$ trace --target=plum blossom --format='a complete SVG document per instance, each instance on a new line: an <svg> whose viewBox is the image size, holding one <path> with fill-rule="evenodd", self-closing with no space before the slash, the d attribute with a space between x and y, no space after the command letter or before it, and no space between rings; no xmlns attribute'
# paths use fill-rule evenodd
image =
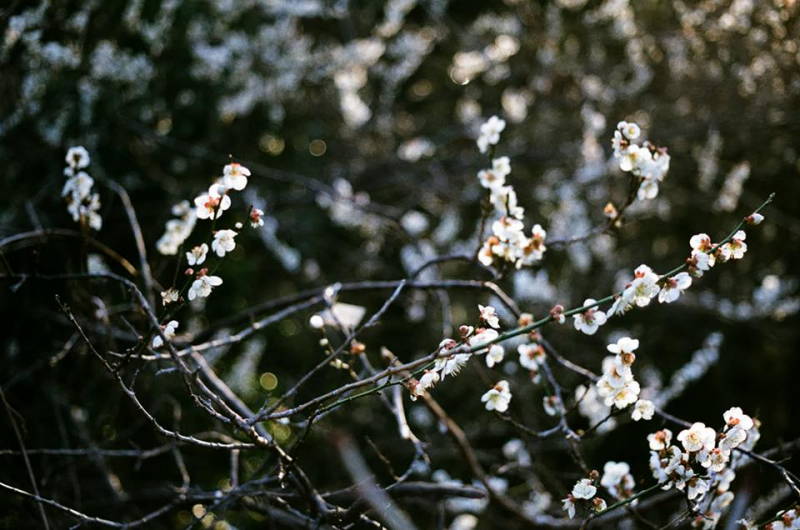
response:
<svg viewBox="0 0 800 530"><path fill-rule="evenodd" d="M231 200L227 193L227 189L222 184L212 184L209 188L207 193L201 194L194 199L194 203L196 207L196 214L199 219L218 219L224 211L230 208L231 204Z"/></svg>
<svg viewBox="0 0 800 530"><path fill-rule="evenodd" d="M250 210L249 217L249 223L252 228L257 228L263 226L264 222L263 218L264 214L263 210L254 207Z"/></svg>
<svg viewBox="0 0 800 530"><path fill-rule="evenodd" d="M762 223L764 219L763 215L757 212L755 212L745 218L745 222L746 222L751 225L758 225Z"/></svg>
<svg viewBox="0 0 800 530"><path fill-rule="evenodd" d="M504 412L508 409L509 403L512 397L510 390L509 384L506 380L502 380L497 383L481 397L481 401L485 403L486 410L490 411L495 410L498 412Z"/></svg>
<svg viewBox="0 0 800 530"><path fill-rule="evenodd" d="M654 451L661 451L670 446L672 438L672 432L668 429L662 429L647 436L649 448Z"/></svg>
<svg viewBox="0 0 800 530"><path fill-rule="evenodd" d="M519 354L519 359L520 365L529 370L537 370L544 362L546 357L544 348L539 343L532 343L530 344L523 344L518 346L517 350Z"/></svg>
<svg viewBox="0 0 800 530"><path fill-rule="evenodd" d="M575 498L580 499L590 499L596 495L597 489L593 484L591 479L585 478L578 481L574 486L570 494Z"/></svg>
<svg viewBox="0 0 800 530"><path fill-rule="evenodd" d="M616 462L610 461L605 463L600 483L610 494L617 498L626 497L632 492L635 485L634 479L630 472L630 466L625 462Z"/></svg>
<svg viewBox="0 0 800 530"><path fill-rule="evenodd" d="M188 265L192 266L201 265L206 259L209 248L207 244L203 242L203 244L193 247L190 252L186 252L186 256Z"/></svg>
<svg viewBox="0 0 800 530"><path fill-rule="evenodd" d="M616 343L607 345L607 350L612 353L619 354L633 353L634 351L638 349L640 343L638 339L634 339L629 337L621 337Z"/></svg>
<svg viewBox="0 0 800 530"><path fill-rule="evenodd" d="M570 496L562 500L562 509L567 513L569 518L572 519L575 517L576 511L576 506L574 497Z"/></svg>
<svg viewBox="0 0 800 530"><path fill-rule="evenodd" d="M161 291L162 305L165 306L171 303L178 302L180 295L177 289L173 288L170 288L165 291Z"/></svg>
<svg viewBox="0 0 800 530"><path fill-rule="evenodd" d="M659 278L657 274L652 271L647 265L640 265L634 272L634 279L631 285L633 292L632 299L632 303L640 307L647 306L652 298L658 294L659 290L657 283Z"/></svg>
<svg viewBox="0 0 800 530"><path fill-rule="evenodd" d="M496 309L492 306L484 306L479 304L478 306L480 314L480 319L492 328L499 329L499 321L498 317L496 313Z"/></svg>
<svg viewBox="0 0 800 530"><path fill-rule="evenodd" d="M742 259L747 249L747 244L744 242L746 238L746 233L739 229L732 237L730 241L726 243L719 249L721 255L725 261L732 259Z"/></svg>
<svg viewBox="0 0 800 530"><path fill-rule="evenodd" d="M683 430L678 434L677 438L682 444L685 450L689 452L696 452L703 449L710 450L714 448L716 437L716 432L711 427L706 427L704 423L696 422L688 429Z"/></svg>
<svg viewBox="0 0 800 530"><path fill-rule="evenodd" d="M192 283L188 291L188 299L193 300L198 297L202 298L207 297L211 294L213 288L222 284L223 280L217 276L209 276L202 273Z"/></svg>
<svg viewBox="0 0 800 530"><path fill-rule="evenodd" d="M658 301L661 303L670 303L678 299L682 292L692 285L692 281L691 276L685 272L680 272L674 276L664 279L664 285L658 295Z"/></svg>
<svg viewBox="0 0 800 530"><path fill-rule="evenodd" d="M505 185L505 177L510 173L511 169L509 159L506 155L495 159L492 162L492 168L479 171L478 177L482 187L489 189L499 188Z"/></svg>
<svg viewBox="0 0 800 530"><path fill-rule="evenodd" d="M492 171L496 174L502 177L509 175L511 171L510 160L508 156L503 156L493 159L492 164Z"/></svg>
<svg viewBox="0 0 800 530"><path fill-rule="evenodd" d="M509 185L494 187L490 189L490 202L497 212L519 219L524 218L524 209L518 203L518 199L515 191L513 187Z"/></svg>
<svg viewBox="0 0 800 530"><path fill-rule="evenodd" d="M86 167L90 164L90 157L87 149L82 146L76 146L68 149L65 159L68 166L72 169L82 169Z"/></svg>
<svg viewBox="0 0 800 530"><path fill-rule="evenodd" d="M177 320L171 320L165 325L161 326L162 332L167 339L171 339L175 336L175 332L179 324ZM158 348L164 344L163 338L159 335L155 335L152 340L151 345L153 349Z"/></svg>
<svg viewBox="0 0 800 530"><path fill-rule="evenodd" d="M494 344L490 346L490 347L486 355L486 365L490 368L499 363L503 360L505 351L503 347L498 344Z"/></svg>
<svg viewBox="0 0 800 530"><path fill-rule="evenodd" d="M620 121L612 137L612 145L614 157L618 160L620 169L626 172L630 172L639 178L639 187L637 191L637 200L644 200L653 199L659 194L659 182L663 181L669 169L670 161L666 148L657 147L649 142L645 142L640 145L633 142L639 138L641 131L638 125L632 122Z"/></svg>
<svg viewBox="0 0 800 530"><path fill-rule="evenodd" d="M505 183L505 177L497 174L494 170L490 169L485 169L478 172L478 178L482 187L489 189L491 189L503 186Z"/></svg>
<svg viewBox="0 0 800 530"><path fill-rule="evenodd" d="M747 431L753 428L754 423L751 417L743 413L742 409L739 407L732 407L723 413L723 417L728 427L738 427Z"/></svg>
<svg viewBox="0 0 800 530"><path fill-rule="evenodd" d="M634 350L638 348L639 340L623 337L615 344L609 344L606 349L618 355L606 357L603 361L603 374L596 384L598 394L604 401L605 405L609 407L614 406L620 410L637 401L641 389L639 383L634 379L631 366L635 360Z"/></svg>
<svg viewBox="0 0 800 530"><path fill-rule="evenodd" d="M608 316L624 313L635 306L642 307L647 306L654 297L659 293L660 289L658 285L659 277L649 266L643 264L635 269L633 281L629 283L617 297L607 313Z"/></svg>
<svg viewBox="0 0 800 530"><path fill-rule="evenodd" d="M710 485L708 480L695 476L687 480L687 497L690 501L695 499L700 500L709 491Z"/></svg>
<svg viewBox="0 0 800 530"><path fill-rule="evenodd" d="M617 125L617 130L621 132L627 140L633 141L639 138L641 131L640 127L634 122L620 121Z"/></svg>
<svg viewBox="0 0 800 530"><path fill-rule="evenodd" d="M748 436L747 432L742 428L737 426L725 431L721 436L719 443L719 448L723 450L729 451L739 446L744 443Z"/></svg>
<svg viewBox="0 0 800 530"><path fill-rule="evenodd" d="M412 380L409 384L411 399L414 400L418 397L423 395L427 389L431 388L440 380L440 376L438 372L434 370L426 370L418 381Z"/></svg>
<svg viewBox="0 0 800 530"><path fill-rule="evenodd" d="M227 229L216 231L211 246L212 250L220 257L224 257L228 252L232 252L235 248L236 244L234 240L238 233L233 230Z"/></svg>
<svg viewBox="0 0 800 530"><path fill-rule="evenodd" d="M634 421L646 420L650 420L653 418L655 411L655 407L652 401L639 399L635 404L631 416Z"/></svg>
<svg viewBox="0 0 800 530"><path fill-rule="evenodd" d="M102 226L102 218L99 213L101 206L99 195L92 192L94 181L86 172L79 170L88 166L90 160L88 152L83 146L69 148L66 157L67 166L64 170L64 175L68 178L62 189L62 196L66 198L68 211L74 222L84 223L94 230L100 230Z"/></svg>
<svg viewBox="0 0 800 530"><path fill-rule="evenodd" d="M225 187L240 191L246 187L248 182L248 178L251 174L250 170L238 163L234 162L223 167L223 177L222 182Z"/></svg>
<svg viewBox="0 0 800 530"><path fill-rule="evenodd" d="M585 312L573 315L575 329L580 331L588 335L592 335L597 331L599 327L606 323L607 318L604 312L600 311L596 308L593 307L585 311ZM591 306L595 304L597 300L590 298L583 301L583 306Z"/></svg>
<svg viewBox="0 0 800 530"><path fill-rule="evenodd" d="M719 448L714 448L710 450L702 449L697 456L697 460L704 468L708 468L710 471L719 472L724 469L728 462L730 454L730 450Z"/></svg>
<svg viewBox="0 0 800 530"><path fill-rule="evenodd" d="M499 141L501 132L505 129L506 123L505 121L493 115L484 123L480 127L480 135L477 141L478 147L481 153L486 153L490 145L496 145Z"/></svg>
<svg viewBox="0 0 800 530"><path fill-rule="evenodd" d="M497 339L499 335L497 331L493 329L489 328L483 329L482 327L478 332L471 336L467 339L467 343L470 347L474 348L479 346L486 345L492 342Z"/></svg>

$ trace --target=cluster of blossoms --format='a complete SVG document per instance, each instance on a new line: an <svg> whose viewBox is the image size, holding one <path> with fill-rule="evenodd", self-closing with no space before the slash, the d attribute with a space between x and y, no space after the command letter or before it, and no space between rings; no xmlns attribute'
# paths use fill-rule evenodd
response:
<svg viewBox="0 0 800 530"><path fill-rule="evenodd" d="M223 176L214 183L207 192L195 198L193 208L187 200L172 207L172 212L177 218L169 220L166 225L166 230L157 243L158 251L166 255L175 255L192 232L198 219L218 219L224 211L230 208L231 200L228 194L230 189L240 191L246 187L250 170L236 162L224 166ZM194 277L187 291L187 298L191 300L208 297L215 287L222 285L223 281L221 277L209 273L208 267L196 269L205 263L210 250L220 258L233 251L236 246L235 237L239 234L233 229L221 229L213 232L213 238L210 245L204 242L195 246L184 254L189 267L185 271L185 275ZM174 287L160 293L163 306L180 301L180 291ZM263 211L257 208L251 208L247 219L252 227L263 226ZM160 327L165 338L172 339L179 324L175 319ZM163 338L159 335L152 338L151 347L157 348L163 345ZM237 230L242 227L242 223L236 223Z"/></svg>
<svg viewBox="0 0 800 530"><path fill-rule="evenodd" d="M499 260L513 264L517 268L530 265L541 260L546 250L545 242L546 232L538 223L532 227L530 237L525 234L523 221L525 210L519 205L515 189L506 183L506 178L511 172L510 161L507 156L492 159L492 167L479 171L478 176L481 186L489 190L489 200L495 211L500 216L492 223L492 235L484 241L478 255L479 262L489 267ZM482 153L486 151L486 145L495 145L499 140L499 136L506 124L502 119L492 116L481 128L481 135L477 141Z"/></svg>
<svg viewBox="0 0 800 530"><path fill-rule="evenodd" d="M629 463L608 461L604 466L602 478L597 471L591 471L588 478L580 479L573 487L570 493L562 501L562 507L571 519L575 517L577 507L581 504L595 512L601 512L607 509L607 502L598 495L597 481L600 477L599 484L614 498L620 500L630 497L634 492L635 482L630 470Z"/></svg>
<svg viewBox="0 0 800 530"><path fill-rule="evenodd" d="M164 255L176 255L185 241L191 234L195 226L197 218L196 212L189 202L185 200L173 206L171 212L176 218L167 221L165 232L156 243L156 247L159 252Z"/></svg>
<svg viewBox="0 0 800 530"><path fill-rule="evenodd" d="M623 313L635 307L644 307L649 305L650 301L657 296L660 303L670 303L676 301L685 289L692 285L692 277L684 271L669 277L661 277L648 266L643 264L634 270L634 279L626 285L622 292L615 300L607 314L609 316Z"/></svg>
<svg viewBox="0 0 800 530"><path fill-rule="evenodd" d="M67 209L74 221L86 224L94 230L100 230L102 226L102 218L98 212L101 206L98 193L91 193L94 181L84 169L90 164L89 152L82 146L69 148L66 158L67 167L63 170L67 179L62 190L62 195L67 201Z"/></svg>
<svg viewBox="0 0 800 530"><path fill-rule="evenodd" d="M193 208L186 200L173 208L173 214L180 217L167 222L166 231L158 243L158 250L164 254L177 254L180 248L191 233L198 219L206 219L217 220L231 205L231 199L229 195L230 190L242 191L247 185L251 170L237 163L231 163L223 167L223 176L213 183L207 192L195 198ZM238 232L232 229L215 230L210 246L205 242L195 246L185 253L187 264L186 275L195 276L186 294L189 300L208 297L214 288L222 284L223 280L218 276L210 274L207 268L193 269L205 263L209 250L222 258L235 249ZM251 208L248 214L248 222L253 227L263 226L263 211L257 208ZM164 305L178 301L181 295L175 288L162 292L162 301ZM242 227L242 223L235 223L238 230Z"/></svg>
<svg viewBox="0 0 800 530"><path fill-rule="evenodd" d="M637 123L622 121L617 124L612 141L614 157L619 160L619 166L622 171L629 172L639 178L639 187L637 191L638 200L653 199L658 195L659 184L664 178L669 169L670 159L666 148L656 146L647 141L640 145L634 142L640 137L641 131Z"/></svg>
<svg viewBox="0 0 800 530"><path fill-rule="evenodd" d="M682 272L669 276L660 276L647 265L641 265L634 270L634 279L627 283L621 294L617 296L606 316L621 314L635 307L643 307L649 305L650 301L657 296L660 303L670 303L676 301L684 291L692 285L692 277L700 277L718 262L741 259L747 250L746 233L742 230L738 230L723 244L713 244L709 236L703 233L694 235L690 239L691 254L687 260L688 272ZM759 224L763 219L762 215L755 213L744 219L751 224ZM584 326L579 326L576 318L576 328L588 332Z"/></svg>
<svg viewBox="0 0 800 530"><path fill-rule="evenodd" d="M735 479L733 450L737 448L751 450L760 436L758 429L758 422L747 415L738 407L733 407L723 414L725 425L720 433L702 423L698 422L679 432L676 438L680 445L672 444L673 433L667 428L648 435L648 441L651 452L650 467L654 477L665 490L673 487L685 492L687 499L696 505L698 514L692 523L694 527L713 528L719 520L723 511L733 501L733 493L729 491L731 482Z"/></svg>
<svg viewBox="0 0 800 530"><path fill-rule="evenodd" d="M690 239L691 254L687 261L691 275L697 277L702 277L704 273L712 268L718 262L726 262L730 260L742 259L747 250L746 233L742 230L737 230L728 242L721 245L712 243L710 237L704 233L694 235ZM753 224L758 224L764 219L758 212L746 217L747 221Z"/></svg>
<svg viewBox="0 0 800 530"><path fill-rule="evenodd" d="M478 305L480 324L487 326L477 328L467 325L460 326L459 331L461 338L460 342L448 337L440 342L438 351L440 356L436 360L432 368L424 371L423 375L417 380L413 378L408 382L408 386L412 401L422 395L429 389L449 375L456 375L474 354L485 354L486 364L490 368L501 362L504 358L506 352L500 344L488 344L498 338L500 325L499 318L494 307ZM488 410L506 411L511 397L509 386L506 381L500 381L481 398ZM485 344L489 345L471 353L471 349Z"/></svg>
<svg viewBox="0 0 800 530"><path fill-rule="evenodd" d="M606 357L603 361L603 374L596 384L598 396L603 399L606 406L615 407L621 410L633 404L632 417L635 421L652 419L655 409L654 405L651 401L639 399L640 385L634 378L631 367L635 360L636 356L633 352L639 347L639 340L628 337L623 337L614 344L607 345L608 351L616 355Z"/></svg>

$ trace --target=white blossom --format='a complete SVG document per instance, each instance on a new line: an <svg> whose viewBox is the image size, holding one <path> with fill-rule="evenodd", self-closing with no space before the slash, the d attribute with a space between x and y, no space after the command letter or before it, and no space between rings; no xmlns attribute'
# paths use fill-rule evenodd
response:
<svg viewBox="0 0 800 530"><path fill-rule="evenodd" d="M510 174L511 171L510 160L508 156L504 156L493 159L492 164L492 171L496 174L503 178Z"/></svg>
<svg viewBox="0 0 800 530"><path fill-rule="evenodd" d="M239 234L233 230L227 229L216 231L211 246L212 250L220 257L224 257L226 253L231 252L235 249L236 244L234 238Z"/></svg>
<svg viewBox="0 0 800 530"><path fill-rule="evenodd" d="M738 426L736 426L724 432L719 442L719 448L728 451L740 446L748 438L748 434L746 430Z"/></svg>
<svg viewBox="0 0 800 530"><path fill-rule="evenodd" d="M162 305L165 306L171 303L177 302L179 299L179 292L174 288L170 288L165 291L161 291Z"/></svg>
<svg viewBox="0 0 800 530"><path fill-rule="evenodd" d="M207 244L203 242L203 244L193 247L190 252L186 252L186 257L188 265L193 266L199 265L203 263L206 259L207 253L209 248Z"/></svg>
<svg viewBox="0 0 800 530"><path fill-rule="evenodd" d="M617 125L617 129L629 140L635 140L639 138L640 134L640 128L637 124L632 122L620 121Z"/></svg>
<svg viewBox="0 0 800 530"><path fill-rule="evenodd" d="M708 480L695 476L687 481L688 488L687 489L687 497L690 501L695 499L700 500L709 490L710 485Z"/></svg>
<svg viewBox="0 0 800 530"><path fill-rule="evenodd" d="M660 451L665 449L670 446L672 438L672 432L668 429L662 429L647 436L649 448L654 451Z"/></svg>
<svg viewBox="0 0 800 530"><path fill-rule="evenodd" d="M161 254L168 255L175 255L183 243L191 234L196 223L197 217L195 210L187 200L172 206L172 214L180 218L167 220L165 233L159 239L156 244L156 248Z"/></svg>
<svg viewBox="0 0 800 530"><path fill-rule="evenodd" d="M685 450L691 452L696 452L703 449L710 450L714 448L716 437L716 433L712 428L706 427L702 422L696 422L688 429L682 430L676 437L682 444Z"/></svg>
<svg viewBox="0 0 800 530"><path fill-rule="evenodd" d="M584 312L573 315L575 329L583 332L588 335L593 335L601 325L605 324L607 320L606 314L593 307ZM583 307L596 304L596 300L590 298L583 301Z"/></svg>
<svg viewBox="0 0 800 530"><path fill-rule="evenodd" d="M747 244L744 242L746 238L746 233L740 229L732 236L731 240L720 248L720 252L724 260L733 259L742 259L747 249Z"/></svg>
<svg viewBox="0 0 800 530"><path fill-rule="evenodd" d="M193 300L198 297L202 298L207 297L211 294L213 288L222 284L223 282L221 278L217 276L210 276L203 274L193 281L188 291L188 299Z"/></svg>
<svg viewBox="0 0 800 530"><path fill-rule="evenodd" d="M496 116L491 116L487 121L480 126L480 135L477 141L477 144L481 153L485 153L488 149L489 145L495 145L499 142L500 134L505 128L506 122Z"/></svg>
<svg viewBox="0 0 800 530"><path fill-rule="evenodd" d="M751 417L743 413L742 409L739 407L732 407L723 413L723 417L728 427L738 427L747 431L753 428L754 423Z"/></svg>
<svg viewBox="0 0 800 530"><path fill-rule="evenodd" d="M486 355L486 365L490 368L499 363L503 361L505 350L501 345L497 344L490 345L490 347Z"/></svg>
<svg viewBox="0 0 800 530"><path fill-rule="evenodd" d="M252 228L257 228L263 226L264 222L263 218L264 214L263 210L253 207L249 213L249 223Z"/></svg>
<svg viewBox="0 0 800 530"><path fill-rule="evenodd" d="M647 420L651 420L655 412L655 407L652 401L639 399L635 404L631 416L634 421Z"/></svg>
<svg viewBox="0 0 800 530"><path fill-rule="evenodd" d="M710 450L704 449L697 454L697 460L704 468L708 468L710 471L719 472L723 470L729 461L730 450L721 448L714 448Z"/></svg>
<svg viewBox="0 0 800 530"><path fill-rule="evenodd" d="M529 344L518 345L517 350L519 354L519 359L520 365L529 370L537 370L543 364L546 357L544 348L540 344L534 343Z"/></svg>
<svg viewBox="0 0 800 530"><path fill-rule="evenodd" d="M168 339L172 339L175 335L175 332L179 324L177 320L171 320L165 325L161 327L163 335ZM152 340L152 348L158 348L164 344L163 338L159 335L155 335Z"/></svg>
<svg viewBox="0 0 800 530"><path fill-rule="evenodd" d="M251 173L249 169L236 162L224 166L223 171L223 177L222 182L225 187L240 191L246 187L248 182L248 177Z"/></svg>
<svg viewBox="0 0 800 530"><path fill-rule="evenodd" d="M481 401L485 403L486 410L490 411L495 410L498 412L505 412L508 408L509 403L512 397L508 381L502 380L497 383L481 397Z"/></svg>
<svg viewBox="0 0 800 530"><path fill-rule="evenodd" d="M658 301L661 303L670 303L678 299L682 292L692 285L692 280L689 274L685 272L681 272L673 276L665 279L664 284L658 296Z"/></svg>
<svg viewBox="0 0 800 530"><path fill-rule="evenodd" d="M638 349L639 345L639 340L628 337L621 337L616 343L607 345L607 350L612 353L619 354L627 353L631 353Z"/></svg>
<svg viewBox="0 0 800 530"><path fill-rule="evenodd" d="M633 477L630 473L630 466L625 462L617 462L609 461L604 464L603 473L600 483L610 494L616 497L622 497L626 493L633 490L635 483Z"/></svg>
<svg viewBox="0 0 800 530"><path fill-rule="evenodd" d="M574 486L570 494L575 498L580 499L590 499L596 495L597 489L592 483L590 479L586 478L578 481Z"/></svg>
<svg viewBox="0 0 800 530"><path fill-rule="evenodd" d="M478 306L480 314L480 319L484 322L491 327L496 329L500 327L499 324L499 320L494 307L492 306L484 306L479 304Z"/></svg>
<svg viewBox="0 0 800 530"><path fill-rule="evenodd" d="M231 200L226 192L226 188L220 184L214 184L209 187L208 192L200 195L193 200L196 207L196 214L199 219L217 219L221 216L223 212L230 208Z"/></svg>
<svg viewBox="0 0 800 530"><path fill-rule="evenodd" d="M475 347L488 344L495 340L499 335L497 331L493 329L489 328L484 328L486 329L481 329L476 333L467 339L467 344L471 347Z"/></svg>
<svg viewBox="0 0 800 530"><path fill-rule="evenodd" d="M576 511L576 507L573 496L569 496L562 500L562 509L567 512L570 519L574 519Z"/></svg>
<svg viewBox="0 0 800 530"><path fill-rule="evenodd" d="M86 148L82 146L76 146L68 149L65 160L69 167L73 169L82 169L86 167L90 164L90 157Z"/></svg>

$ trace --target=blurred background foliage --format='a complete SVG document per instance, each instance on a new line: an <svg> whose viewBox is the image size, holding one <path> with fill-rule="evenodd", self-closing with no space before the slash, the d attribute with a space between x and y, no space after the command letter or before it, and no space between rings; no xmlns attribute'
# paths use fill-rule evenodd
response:
<svg viewBox="0 0 800 530"><path fill-rule="evenodd" d="M494 113L509 121L497 152L511 157L511 180L527 213L526 224L541 223L552 239L580 235L603 222L603 205L624 200L628 181L611 160L610 138L617 120L641 123L645 137L669 148L673 164L658 198L633 207L622 230L565 248L552 245L539 267L508 274L499 282L525 310L541 316L557 302L569 307L610 293L642 262L663 273L686 258L690 235L704 231L719 239L775 190L778 195L762 226L748 231L746 259L715 268L676 304L653 306L613 320L592 338L567 326L546 328L544 334L564 356L598 372L607 341L623 333L640 338L639 369L664 385L713 331L722 335L718 361L666 407L674 415L718 427L723 410L738 404L763 422L761 449L798 437L798 310L800 42L800 18L795 0L675 2L611 0L449 2L445 0L333 1L67 0L10 2L0 9L0 156L5 193L0 197L0 237L46 228L76 228L60 198L64 154L71 145L86 145L101 198L104 226L94 236L136 265L136 248L121 201L103 182L113 178L129 192L141 225L155 279L169 287L178 264L155 250L172 205L203 191L232 157L253 169L248 191L234 200L232 215L244 216L250 204L263 205L267 223L260 231L246 230L219 273L226 282L200 307L182 309L179 339L230 332L240 327L225 320L267 300L338 282L400 279L434 255L475 251L483 191L474 175L488 163L473 143L480 123ZM106 316L123 331L100 345L114 349L131 341L117 317L132 309L125 293L109 284L4 281L0 297L3 322L0 383L24 422L27 447L151 447L163 443L127 402L58 310L57 293L86 321L103 329ZM176 476L167 455L135 465L125 460L33 456L43 493L92 513L134 518L146 511ZM306 310L258 332L252 340L208 354L215 369L255 407L290 386L323 355ZM552 424L541 408L542 389L514 370L516 353L508 352L505 367L491 371L475 363L433 393L464 427L488 469L506 462L500 447L518 433L483 410L478 397L491 382L504 377L512 380L514 414L536 429ZM430 351L459 324L477 322L477 304L493 301L484 291L407 291L363 340L375 365L383 345L405 361ZM329 438L342 429L354 435L376 474L385 468L364 441L370 438L400 470L412 459L412 447L397 442L394 421L373 397L350 403L323 421L298 451L317 485L326 490L350 484ZM81 271L81 247L74 239L20 241L3 248L3 266L14 273ZM137 382L150 409L187 432L209 429L211 422L181 397L181 381L150 363ZM645 436L655 426L629 423L586 443L588 461L627 460L641 484L650 484ZM581 474L557 442L530 442L537 479L558 496ZM456 450L423 410L412 406L410 414L420 437L430 442L431 468L469 482L469 471ZM224 489L228 457L186 448L194 485ZM33 504L0 492L0 528L38 525ZM770 491L778 479L771 471L751 468L735 484L751 501ZM455 263L428 270L421 278L490 279L471 264ZM376 311L390 291L343 291L338 300ZM301 400L348 381L347 374L330 369L301 392ZM27 484L21 458L5 455L0 476L9 483ZM234 527L260 527L256 514L232 510L217 515ZM486 527L517 524L492 507L480 519ZM183 508L152 527L183 527L191 519ZM247 454L244 474L262 473L266 457ZM292 440L298 429L277 423L269 426L280 440ZM6 420L0 426L4 450L17 448ZM526 479L511 475L510 490L527 496ZM573 373L556 371L568 390L580 382ZM418 513L433 526L436 511ZM201 225L187 243L201 242ZM104 266L125 273L107 258Z"/></svg>

